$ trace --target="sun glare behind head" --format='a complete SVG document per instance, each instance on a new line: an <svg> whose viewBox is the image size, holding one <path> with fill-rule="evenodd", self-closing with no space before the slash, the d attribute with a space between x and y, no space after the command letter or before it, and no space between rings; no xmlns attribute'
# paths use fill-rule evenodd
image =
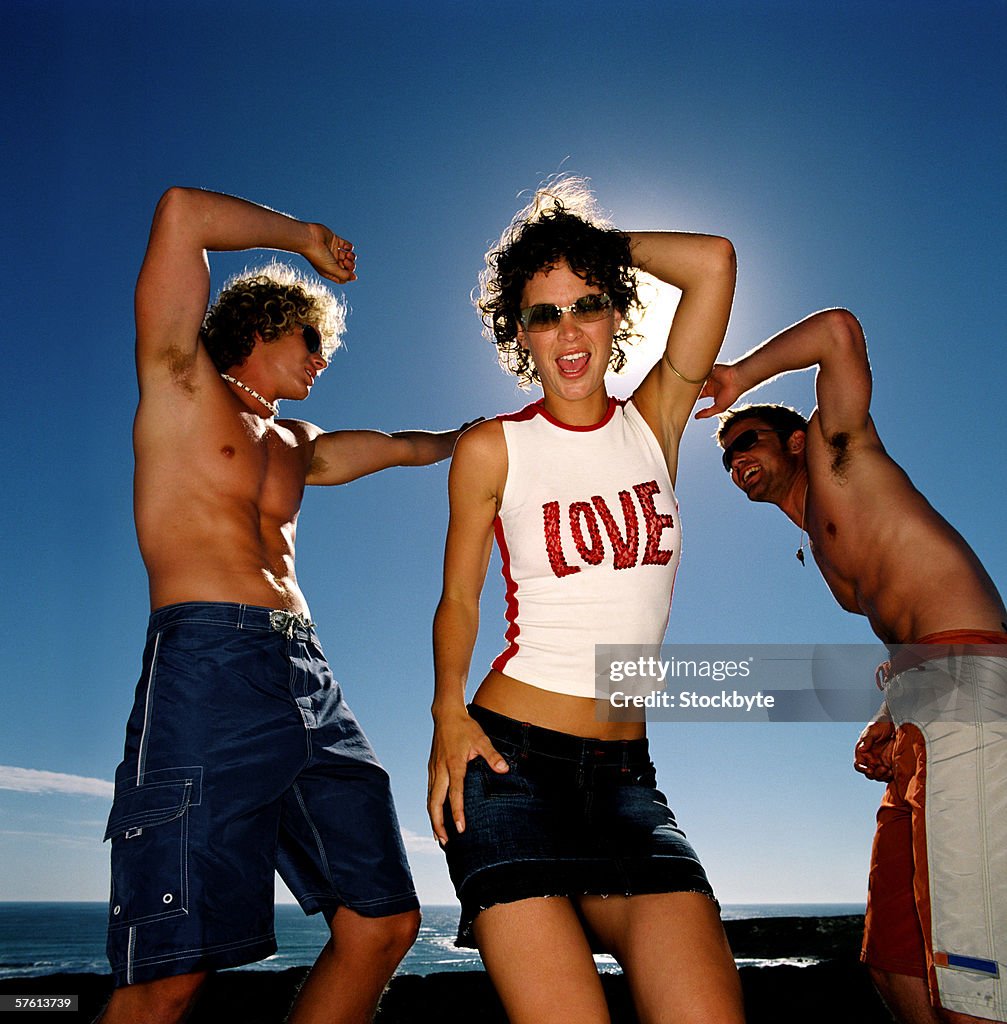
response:
<svg viewBox="0 0 1007 1024"><path fill-rule="evenodd" d="M621 374L610 374L605 378L610 392L620 398L628 397L639 385L651 368L663 355L672 319L681 294L679 290L643 272L639 272L639 296L644 311L637 321L634 329L641 336L626 348L628 359L625 371Z"/></svg>

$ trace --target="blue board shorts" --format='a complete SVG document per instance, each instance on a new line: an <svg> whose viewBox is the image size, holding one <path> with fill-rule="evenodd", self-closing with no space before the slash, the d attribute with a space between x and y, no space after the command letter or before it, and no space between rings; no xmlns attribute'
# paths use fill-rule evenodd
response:
<svg viewBox="0 0 1007 1024"><path fill-rule="evenodd" d="M273 929L274 871L278 871L306 913L332 916L340 905L374 918L417 909L418 903L403 847L388 780L332 676L311 623L288 612L228 603L185 603L164 607L151 614L141 676L127 730L124 759L116 772L115 795L105 837L111 840L112 880L109 919L108 956L117 986L253 962L277 951Z"/></svg>
<svg viewBox="0 0 1007 1024"><path fill-rule="evenodd" d="M480 912L497 904L545 896L616 895L628 896L672 892L699 892L716 902L705 871L657 785L647 740L605 741L571 735L519 722L472 703L468 713L481 726L510 767L508 773L496 774L481 757L469 761L464 782L465 832L455 830L449 804L445 803L446 860L462 908L456 945L474 948L473 923Z"/></svg>

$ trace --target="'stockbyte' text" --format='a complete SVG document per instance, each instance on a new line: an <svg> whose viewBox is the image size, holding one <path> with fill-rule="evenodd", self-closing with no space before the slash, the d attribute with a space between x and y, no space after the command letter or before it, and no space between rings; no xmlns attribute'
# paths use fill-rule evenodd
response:
<svg viewBox="0 0 1007 1024"><path fill-rule="evenodd" d="M653 691L647 694L631 694L620 691L613 692L608 699L613 708L708 708L741 709L748 711L755 709L772 709L777 701L773 695L765 695L760 691L754 694L742 694L733 689L730 693L722 691L718 694L702 694L695 691L681 691L676 695L663 691Z"/></svg>

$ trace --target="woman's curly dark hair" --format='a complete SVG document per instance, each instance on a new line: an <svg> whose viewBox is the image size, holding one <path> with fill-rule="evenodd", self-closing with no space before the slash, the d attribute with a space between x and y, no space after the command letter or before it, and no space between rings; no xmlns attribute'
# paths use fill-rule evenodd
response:
<svg viewBox="0 0 1007 1024"><path fill-rule="evenodd" d="M572 271L611 296L620 320L614 335L610 368L614 373L622 371L627 358L622 346L637 337L632 326L633 313L640 307L628 236L601 216L585 179L565 175L546 182L486 254L478 298L474 300L484 322L484 336L497 346L500 366L517 377L519 386L526 391L532 382L542 383L529 351L522 346L517 337L522 296L525 284L539 271L565 261Z"/></svg>
<svg viewBox="0 0 1007 1024"><path fill-rule="evenodd" d="M340 345L345 325L346 308L344 299L337 297L320 283L287 264L274 261L264 266L235 276L228 280L205 316L201 331L202 342L218 370L224 372L236 365L242 364L255 347L256 335L268 342L296 329L298 324L309 324L318 330L322 339L322 353L327 361Z"/></svg>

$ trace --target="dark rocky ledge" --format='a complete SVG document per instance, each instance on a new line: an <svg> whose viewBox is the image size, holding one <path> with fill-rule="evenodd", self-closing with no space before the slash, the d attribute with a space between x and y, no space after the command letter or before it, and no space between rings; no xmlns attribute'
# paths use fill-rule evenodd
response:
<svg viewBox="0 0 1007 1024"><path fill-rule="evenodd" d="M726 922L731 946L738 958L825 957L814 965L742 966L741 975L749 1024L891 1024L891 1018L874 992L865 969L858 962L862 918L781 918ZM376 1024L506 1024L506 1019L485 972L469 971L395 977L382 999ZM294 968L284 971L226 971L211 979L189 1024L281 1024L307 969ZM89 974L58 974L28 979L0 980L0 994L77 994L80 1007L79 1014L32 1012L31 1019L59 1022L92 1021L112 990L109 976ZM615 1024L637 1024L623 976L605 974L603 980Z"/></svg>

